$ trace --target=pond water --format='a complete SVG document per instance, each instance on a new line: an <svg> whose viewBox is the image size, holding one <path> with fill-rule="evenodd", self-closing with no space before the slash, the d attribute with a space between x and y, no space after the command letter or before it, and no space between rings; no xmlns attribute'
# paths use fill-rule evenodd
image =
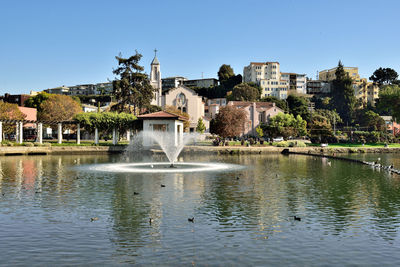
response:
<svg viewBox="0 0 400 267"><path fill-rule="evenodd" d="M0 157L0 265L139 265L243 265L250 266L281 265L291 266L350 265L400 265L400 241L399 237L400 215L400 177L353 163L302 156L267 155L217 156L187 156L179 159L188 162L206 162L225 163L241 165L246 168L206 172L162 173L133 173L92 171L93 164L101 164L143 161L165 161L162 156L140 159L119 155L18 156ZM394 163L396 168L400 168L400 156L395 154L377 155L352 155L373 161L378 157L387 164ZM293 216L301 217L301 221L294 220ZM196 218L193 223L187 220L192 217Z"/></svg>

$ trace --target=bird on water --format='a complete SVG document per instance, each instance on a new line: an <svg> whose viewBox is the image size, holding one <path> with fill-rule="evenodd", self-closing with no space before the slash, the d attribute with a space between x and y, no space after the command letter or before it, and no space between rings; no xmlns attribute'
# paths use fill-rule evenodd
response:
<svg viewBox="0 0 400 267"><path fill-rule="evenodd" d="M301 221L301 218L296 216L294 216L294 220L299 221Z"/></svg>
<svg viewBox="0 0 400 267"><path fill-rule="evenodd" d="M190 218L188 218L188 221L193 223L194 221L194 217Z"/></svg>

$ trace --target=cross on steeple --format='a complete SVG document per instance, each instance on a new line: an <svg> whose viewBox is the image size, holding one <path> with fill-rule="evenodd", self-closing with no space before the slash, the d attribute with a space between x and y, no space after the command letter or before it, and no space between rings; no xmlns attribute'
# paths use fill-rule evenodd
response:
<svg viewBox="0 0 400 267"><path fill-rule="evenodd" d="M154 49L155 55L155 57L158 50L156 49Z"/></svg>

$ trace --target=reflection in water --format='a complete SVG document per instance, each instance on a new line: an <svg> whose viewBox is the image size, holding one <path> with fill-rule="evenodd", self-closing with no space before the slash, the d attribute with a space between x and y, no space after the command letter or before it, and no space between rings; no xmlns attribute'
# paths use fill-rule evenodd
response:
<svg viewBox="0 0 400 267"><path fill-rule="evenodd" d="M103 173L82 171L76 166L117 162L134 160L124 155L3 157L0 163L0 193L0 220L2 224L0 251L2 255L0 264L26 264L33 261L50 265L55 263L69 265L85 262L112 265L122 263L133 264L182 265L192 264L229 265L287 265L294 261L301 265L315 264L316 260L323 260L328 265L369 264L372 260L392 265L400 262L400 256L395 252L399 249L400 197L399 178L384 172L377 172L365 166L333 160L328 165L326 159L303 156L286 156L272 154L247 156L188 156L178 159L186 161L223 162L244 165L248 168L233 172L143 174L137 173ZM397 155L381 155L385 163L400 162ZM302 222L293 221L294 215L302 217ZM160 160L160 156L140 160ZM187 222L190 217L195 217L195 223ZM93 217L99 217L94 223L89 220ZM20 253L14 247L26 253Z"/></svg>

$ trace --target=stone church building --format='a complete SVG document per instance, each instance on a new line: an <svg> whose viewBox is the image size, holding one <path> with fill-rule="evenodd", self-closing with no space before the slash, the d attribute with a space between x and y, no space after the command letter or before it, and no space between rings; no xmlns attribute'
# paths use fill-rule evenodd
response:
<svg viewBox="0 0 400 267"><path fill-rule="evenodd" d="M204 123L206 127L206 131L210 130L209 129L209 121L204 115L204 103L201 96L197 95L195 91L187 87L181 85L176 88L171 88L170 90L163 92L162 87L160 64L158 59L156 55L151 63L150 82L153 88L157 89L153 100L151 104L154 105L161 106L163 109L167 106L174 106L179 109L189 114L190 118L190 127L189 131L194 132L196 128L199 118L202 118Z"/></svg>

